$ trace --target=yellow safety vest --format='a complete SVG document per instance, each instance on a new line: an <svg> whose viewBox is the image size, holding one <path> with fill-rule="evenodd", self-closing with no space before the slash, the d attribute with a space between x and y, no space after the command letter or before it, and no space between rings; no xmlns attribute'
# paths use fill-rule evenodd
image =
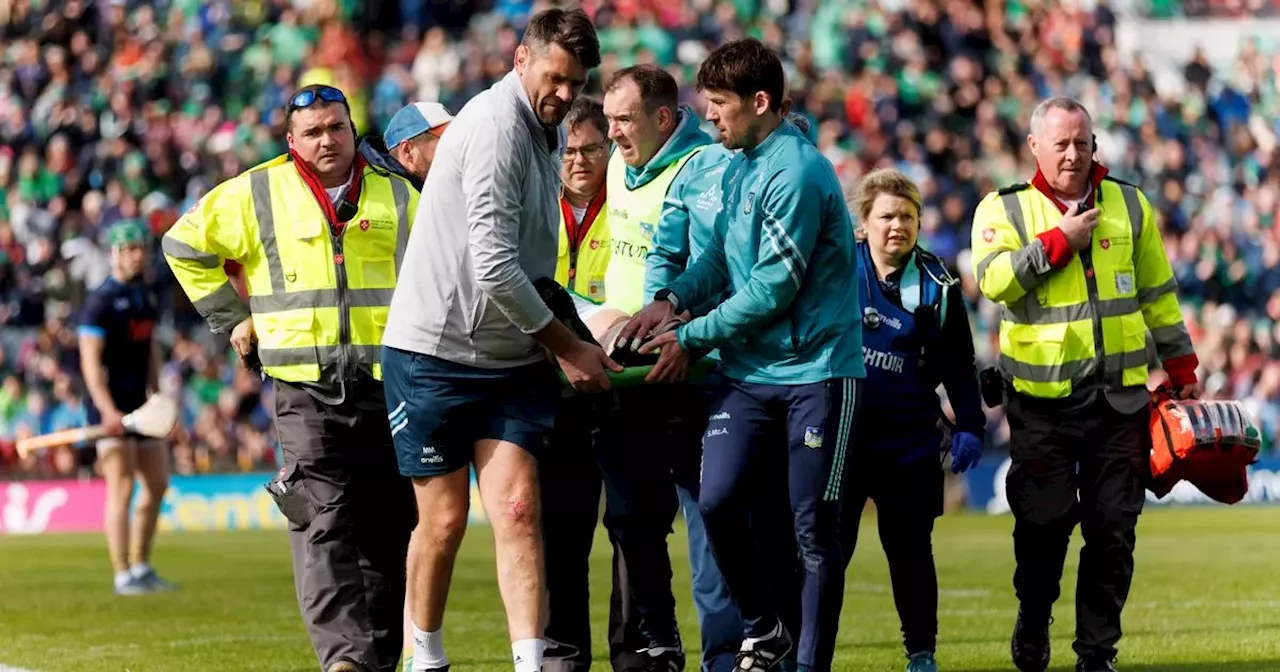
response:
<svg viewBox="0 0 1280 672"><path fill-rule="evenodd" d="M626 166L620 152L614 151L607 169L608 211L611 254L606 275L607 305L629 314L636 314L644 305L645 263L661 216L668 188L686 162L706 146L702 145L693 149L671 164L659 175L634 191L627 188L625 178Z"/></svg>
<svg viewBox="0 0 1280 672"><path fill-rule="evenodd" d="M1076 252L1065 267L1053 271L1043 243L1036 236L1055 228L1064 216L1051 199L1027 184L1018 184L987 195L975 210L971 242L974 273L982 294L1002 307L999 368L1017 392L1040 398L1057 399L1071 396L1073 391L1099 387L1109 390L1145 385L1148 378L1147 334L1150 330L1162 360L1194 353L1176 298L1176 281L1148 200L1136 187L1106 177L1097 187L1096 204L1101 214L1091 242L1089 265Z"/></svg>
<svg viewBox="0 0 1280 672"><path fill-rule="evenodd" d="M215 187L167 232L161 246L178 282L215 333L227 332L252 312L264 373L286 382L323 382L348 378L357 370L381 379L379 348L419 195L407 180L365 166L356 214L346 223L340 238L335 239L322 208L286 154L251 169ZM223 261L230 259L242 264L249 301L248 312L223 271Z"/></svg>
<svg viewBox="0 0 1280 672"><path fill-rule="evenodd" d="M606 273L610 259L609 233L606 201L599 204L592 219L585 223L587 230L577 249L571 251L569 242L570 236L567 217L572 215L572 209L562 196L560 227L559 248L555 280L562 286L595 303L604 303L606 299ZM591 217L595 199L586 211L586 217Z"/></svg>

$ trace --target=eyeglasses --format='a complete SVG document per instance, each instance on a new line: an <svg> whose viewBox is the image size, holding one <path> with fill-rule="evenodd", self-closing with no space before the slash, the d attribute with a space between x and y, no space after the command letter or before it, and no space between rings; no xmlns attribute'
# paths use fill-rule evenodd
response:
<svg viewBox="0 0 1280 672"><path fill-rule="evenodd" d="M326 102L337 102L346 103L346 97L341 91L335 88L327 86L321 86L316 88L306 89L299 92L292 97L289 102L290 108L295 110L308 107L316 103L317 100L322 100Z"/></svg>
<svg viewBox="0 0 1280 672"><path fill-rule="evenodd" d="M576 157L580 155L587 160L594 160L600 158L608 148L608 143L596 143L578 148L572 147L566 147L562 157L562 162L567 164L573 162Z"/></svg>

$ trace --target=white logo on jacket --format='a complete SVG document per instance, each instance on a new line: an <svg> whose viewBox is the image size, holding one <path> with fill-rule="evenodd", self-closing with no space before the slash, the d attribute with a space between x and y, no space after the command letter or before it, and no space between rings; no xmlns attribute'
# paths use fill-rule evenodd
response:
<svg viewBox="0 0 1280 672"><path fill-rule="evenodd" d="M871 349L863 345L864 361L865 365L883 370L892 373L901 374L905 365L905 360L902 356Z"/></svg>

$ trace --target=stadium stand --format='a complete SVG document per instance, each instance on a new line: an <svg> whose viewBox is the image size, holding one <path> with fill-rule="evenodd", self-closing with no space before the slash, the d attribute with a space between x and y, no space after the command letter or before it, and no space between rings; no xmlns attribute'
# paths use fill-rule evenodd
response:
<svg viewBox="0 0 1280 672"><path fill-rule="evenodd" d="M796 110L811 118L817 144L848 184L876 167L895 166L921 182L926 199L922 243L959 269L973 306L980 358L991 361L997 322L992 305L977 300L966 251L973 206L994 187L1029 179L1033 164L1024 142L1027 115L1037 100L1056 93L1080 97L1095 115L1101 158L1117 176L1139 183L1155 201L1200 356L1207 397L1243 399L1264 426L1268 451L1280 425L1280 275L1277 51L1262 40L1246 41L1215 62L1201 50L1180 61L1128 62L1117 47L1117 11L1105 2L1012 1L995 10L969 0L593 0L585 3L599 27L605 58L587 93L614 69L639 62L662 63L678 78L684 100L703 111L692 77L708 49L729 38L756 36L783 54ZM282 104L294 87L319 81L347 90L360 132L378 131L409 100L437 100L455 110L506 72L524 19L537 6L524 0L463 3L428 0L364 3L353 0L109 0L27 1L0 5L0 361L0 478L69 475L83 469L69 451L19 463L11 446L15 437L83 424L86 398L76 372L75 317L84 292L107 274L102 233L123 218L141 218L159 236L214 183L283 151ZM184 474L271 469L276 461L270 418L271 395L197 319L157 253L154 270L166 297L164 386L183 398L183 433L173 450L175 472ZM1277 16L1277 2L1153 2L1125 8L1151 18ZM992 451L1002 451L1005 432L999 413L991 412Z"/></svg>

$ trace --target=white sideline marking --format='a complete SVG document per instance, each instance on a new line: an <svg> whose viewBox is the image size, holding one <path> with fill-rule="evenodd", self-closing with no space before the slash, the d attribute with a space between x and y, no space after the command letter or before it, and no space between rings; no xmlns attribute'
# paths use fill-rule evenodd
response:
<svg viewBox="0 0 1280 672"><path fill-rule="evenodd" d="M36 671L23 668L19 668L5 665L0 662L0 672L34 672Z"/></svg>

